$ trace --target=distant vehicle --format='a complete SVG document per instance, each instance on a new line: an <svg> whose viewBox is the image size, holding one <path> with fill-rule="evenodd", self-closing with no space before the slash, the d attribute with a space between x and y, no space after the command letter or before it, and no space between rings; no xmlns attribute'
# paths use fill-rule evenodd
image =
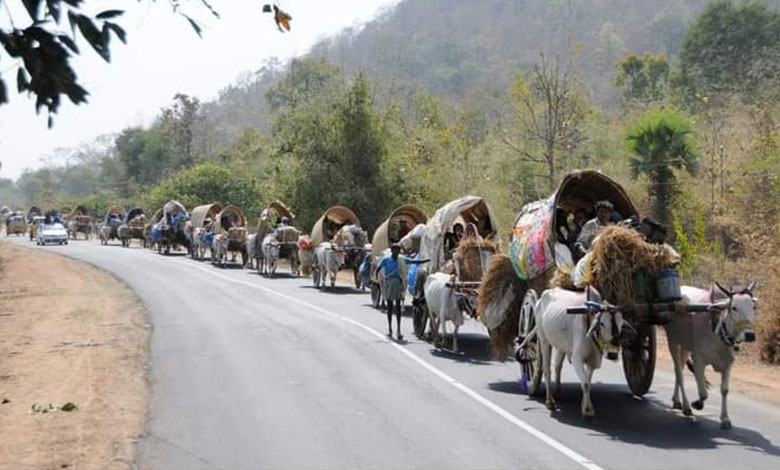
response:
<svg viewBox="0 0 780 470"><path fill-rule="evenodd" d="M52 224L42 224L39 229L37 234L36 241L37 245L44 245L51 243L63 245L68 244L68 233L62 223L54 223Z"/></svg>
<svg viewBox="0 0 780 470"><path fill-rule="evenodd" d="M25 221L24 215L20 213L13 213L7 217L6 222L6 236L10 236L11 234L18 235L24 235L27 230L27 225Z"/></svg>

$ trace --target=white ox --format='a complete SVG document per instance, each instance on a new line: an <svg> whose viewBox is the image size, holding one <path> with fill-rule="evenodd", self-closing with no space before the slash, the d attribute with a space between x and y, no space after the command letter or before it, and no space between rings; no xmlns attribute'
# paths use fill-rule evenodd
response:
<svg viewBox="0 0 780 470"><path fill-rule="evenodd" d="M457 299L450 284L453 278L449 275L444 273L434 273L427 276L424 286L424 294L431 324L431 330L434 335L434 344L439 344L447 334L446 329L446 321L452 321L454 328L452 346L453 351L458 352L459 350L457 340L458 329L464 322L463 313L458 304Z"/></svg>
<svg viewBox="0 0 780 470"><path fill-rule="evenodd" d="M271 276L275 275L280 251L280 245L276 237L276 233L272 231L263 238L261 246L261 252L262 256L259 259L259 265L258 269L261 274L270 274Z"/></svg>
<svg viewBox="0 0 780 470"><path fill-rule="evenodd" d="M327 275L330 274L331 278L331 289L335 286L336 277L338 272L345 262L345 255L344 251L333 244L328 242L324 242L314 249L314 263L312 267L313 274L315 281L315 287L320 287L325 285Z"/></svg>
<svg viewBox="0 0 780 470"><path fill-rule="evenodd" d="M206 229L201 227L197 227L192 229L191 236L191 254L194 259L203 259L205 256L206 250L210 248L206 241Z"/></svg>
<svg viewBox="0 0 780 470"><path fill-rule="evenodd" d="M257 241L258 237L258 233L254 233L247 236L247 265L252 270L257 262L257 267L259 270L259 261L258 259L260 251Z"/></svg>
<svg viewBox="0 0 780 470"><path fill-rule="evenodd" d="M539 339L539 347L543 362L542 366L546 389L546 405L549 410L556 410L556 405L551 388L551 365L553 347L559 353L558 366L564 355L569 358L576 372L581 384L583 395L581 405L581 413L584 418L593 418L594 412L590 394L593 372L601 366L603 349L616 347L621 332L624 327L631 328L623 319L622 314L616 309L608 307L592 315L566 313L569 307L582 307L588 297L598 303L601 297L595 289L588 287L589 293L555 288L544 291L535 305L535 332ZM560 380L560 368L557 367L556 386Z"/></svg>
<svg viewBox="0 0 780 470"><path fill-rule="evenodd" d="M211 247L211 262L221 267L224 267L226 262L228 248L228 244L229 240L226 234L218 234L214 236Z"/></svg>
<svg viewBox="0 0 780 470"><path fill-rule="evenodd" d="M731 429L731 422L728 415L727 404L731 368L735 359L735 353L742 341L751 342L755 340L753 325L757 300L752 295L756 284L752 283L747 288L737 293L730 292L718 285L712 287L709 291L695 287L683 286L681 292L685 300L694 304L712 304L710 311L676 315L669 324L665 325L670 353L674 362L675 376L675 386L672 399L674 409L682 409L686 416L692 415L691 406L700 411L707 397L707 383L704 371L707 365L712 365L715 371L721 373L721 428ZM699 399L689 404L683 385L683 367L690 355L692 359L692 367L698 389Z"/></svg>

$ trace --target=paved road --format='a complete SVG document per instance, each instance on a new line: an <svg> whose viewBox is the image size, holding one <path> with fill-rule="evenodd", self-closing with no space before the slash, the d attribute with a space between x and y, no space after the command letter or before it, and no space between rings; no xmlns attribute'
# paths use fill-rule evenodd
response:
<svg viewBox="0 0 780 470"><path fill-rule="evenodd" d="M490 361L486 331L474 321L462 328L461 345L467 354L456 356L433 349L430 345L412 338L410 319L405 319L406 342L387 341L385 316L369 307L369 295L344 287L325 293L314 291L309 279L265 279L246 270L217 268L179 256L166 257L141 249L73 241L69 246L44 248L97 265L126 281L147 306L153 325L150 372L152 399L148 431L139 444L139 468L378 468L662 468L780 468L780 407L736 394L730 396L730 412L735 428L727 432L718 428L719 399L717 392L695 419L685 418L668 407L673 382L670 374L658 371L651 391L643 400L630 396L618 364L609 363L596 373L593 395L597 419L586 423L579 416L580 391L570 367L565 367L564 386L558 401L561 410L550 414L542 402L519 393L517 364Z"/></svg>

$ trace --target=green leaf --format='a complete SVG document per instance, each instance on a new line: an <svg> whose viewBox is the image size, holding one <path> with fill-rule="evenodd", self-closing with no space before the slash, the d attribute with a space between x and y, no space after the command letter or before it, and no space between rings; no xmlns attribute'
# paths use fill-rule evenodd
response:
<svg viewBox="0 0 780 470"><path fill-rule="evenodd" d="M107 34L108 29L109 30L113 31L116 36L124 43L126 44L126 33L124 29L117 24L109 22L104 22L103 28L104 34Z"/></svg>
<svg viewBox="0 0 780 470"><path fill-rule="evenodd" d="M93 48L106 62L110 62L110 51L108 47L108 42L106 38L94 24L90 18L84 15L78 15L76 19L76 23L81 33L88 42Z"/></svg>
<svg viewBox="0 0 780 470"><path fill-rule="evenodd" d="M46 0L46 3L49 14L51 15L55 22L59 24L61 16L61 11L58 0Z"/></svg>
<svg viewBox="0 0 780 470"><path fill-rule="evenodd" d="M199 37L202 37L201 32L201 28L192 18L188 16L183 14L183 15L188 21L196 33Z"/></svg>
<svg viewBox="0 0 780 470"><path fill-rule="evenodd" d="M79 50L73 39L66 35L59 35L57 36L59 40L59 41L69 48L72 51L77 54L79 54Z"/></svg>
<svg viewBox="0 0 780 470"><path fill-rule="evenodd" d="M96 15L96 19L103 20L114 18L122 15L125 12L122 10L106 10Z"/></svg>
<svg viewBox="0 0 780 470"><path fill-rule="evenodd" d="M29 82L25 71L23 67L19 67L17 74L17 86L18 92L22 92L29 89Z"/></svg>
<svg viewBox="0 0 780 470"><path fill-rule="evenodd" d="M38 12L41 0L23 0L23 3L28 12L28 13L33 20L38 20Z"/></svg>

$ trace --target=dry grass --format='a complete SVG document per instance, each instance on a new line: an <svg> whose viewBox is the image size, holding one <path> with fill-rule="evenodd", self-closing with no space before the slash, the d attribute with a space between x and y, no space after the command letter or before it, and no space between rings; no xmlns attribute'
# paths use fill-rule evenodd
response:
<svg viewBox="0 0 780 470"><path fill-rule="evenodd" d="M646 242L641 234L631 229L618 226L610 226L603 230L595 241L591 253L590 274L588 283L596 287L604 298L615 305L626 305L632 303L634 299L632 280L632 274L637 271L657 272L673 265L675 260L674 254L664 246Z"/></svg>

